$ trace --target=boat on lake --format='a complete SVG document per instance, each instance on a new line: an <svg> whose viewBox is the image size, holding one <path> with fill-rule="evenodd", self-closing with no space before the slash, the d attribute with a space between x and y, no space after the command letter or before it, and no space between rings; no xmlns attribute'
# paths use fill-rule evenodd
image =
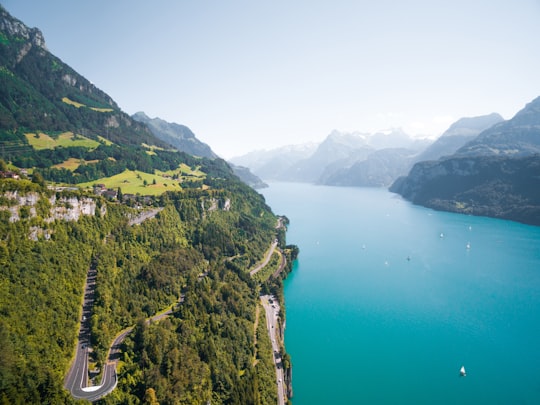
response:
<svg viewBox="0 0 540 405"><path fill-rule="evenodd" d="M460 370L460 376L464 377L465 375L466 377L466 371L464 366L462 366Z"/></svg>

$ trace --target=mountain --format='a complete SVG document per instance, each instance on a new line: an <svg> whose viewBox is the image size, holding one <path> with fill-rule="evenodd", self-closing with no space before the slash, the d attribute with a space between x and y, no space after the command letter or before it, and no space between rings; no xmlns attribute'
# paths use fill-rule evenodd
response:
<svg viewBox="0 0 540 405"><path fill-rule="evenodd" d="M397 178L409 170L416 155L429 144L429 140L412 138L400 129L391 129L361 136L366 145L356 150L344 159L336 161L326 166L318 178L317 183L320 184L340 186L352 186L385 187L389 185Z"/></svg>
<svg viewBox="0 0 540 405"><path fill-rule="evenodd" d="M239 177L239 179L251 187L255 189L259 189L268 187L268 184L263 181L256 175L251 172L249 168L243 166L239 166L232 163L228 162L229 165L232 169L235 175Z"/></svg>
<svg viewBox="0 0 540 405"><path fill-rule="evenodd" d="M255 151L243 156L232 159L233 163L241 164L250 168L263 179L285 181L307 182L320 184L337 185L353 184L375 186L388 185L398 176L404 174L410 166L412 157L428 145L430 141L412 138L400 129L392 129L374 133L333 131L319 144L290 145L268 151Z"/></svg>
<svg viewBox="0 0 540 405"><path fill-rule="evenodd" d="M326 169L318 180L319 184L339 186L376 187L386 187L409 169L414 152L408 149L400 148L385 148L371 153L364 159L360 159L355 162L351 166L338 168L337 170Z"/></svg>
<svg viewBox="0 0 540 405"><path fill-rule="evenodd" d="M529 103L510 120L499 123L484 131L477 137L459 149L456 153L463 156L473 156L477 155L494 156L525 156L533 154L540 153L540 96Z"/></svg>
<svg viewBox="0 0 540 405"><path fill-rule="evenodd" d="M203 157L210 159L214 159L219 158L208 145L197 139L195 135L187 126L175 123L168 122L159 118L150 118L143 112L139 112L132 115L133 120L146 124L153 134L159 139L171 145L179 150L194 156ZM239 177L244 182L255 189L269 186L247 168L229 163L235 175Z"/></svg>
<svg viewBox="0 0 540 405"><path fill-rule="evenodd" d="M170 123L159 118L150 118L143 112L138 112L131 116L136 121L146 124L155 136L165 142L173 146L179 150L195 156L204 157L213 159L218 157L211 149L208 145L198 140L193 132L186 126L174 123Z"/></svg>
<svg viewBox="0 0 540 405"><path fill-rule="evenodd" d="M451 154L485 129L503 120L499 114L491 114L486 116L470 118L463 118L455 123L439 138L431 145L429 140L412 138L399 129L378 132L372 135L364 136L367 145L375 149L364 156L349 157L347 161L339 161L326 167L317 182L321 184L343 186L359 186L386 187L392 184L395 180L409 171L414 163L423 160L437 159L442 155Z"/></svg>
<svg viewBox="0 0 540 405"><path fill-rule="evenodd" d="M2 137L2 152L4 157L11 157L10 151L30 150L24 134L28 129L44 131L70 131L96 140L101 136L112 142L125 145L139 145L144 144L162 147L167 145L154 137L146 126L135 121L125 114L109 96L48 51L42 33L36 28L28 28L20 21L12 17L0 5L0 76L2 85L0 89L0 133Z"/></svg>
<svg viewBox="0 0 540 405"><path fill-rule="evenodd" d="M46 180L70 183L81 183L120 173L127 169L151 172L155 169L166 171L183 162L195 167L194 155L218 161L211 165L224 164L207 145L198 140L189 128L156 118L151 119L143 113L136 113L133 118L122 111L113 99L48 51L42 33L36 28L29 28L0 7L0 75L2 82L0 89L0 157L22 168L37 167ZM263 182L244 169L237 172L249 185L262 186ZM71 170L61 170L71 160L82 162ZM171 146L184 153L180 154L171 151Z"/></svg>
<svg viewBox="0 0 540 405"><path fill-rule="evenodd" d="M436 161L417 162L407 176L397 179L389 189L414 203L441 210L508 219L540 226L540 98L536 98L510 120L497 123L485 130L450 156L443 157Z"/></svg>
<svg viewBox="0 0 540 405"><path fill-rule="evenodd" d="M341 166L351 160L357 160L362 159L375 149L371 147L367 143L368 134L356 132L352 133L345 133L335 130L328 135L311 156L294 164L290 169L289 175L292 181L308 182L313 183L317 182L328 165L335 164Z"/></svg>
<svg viewBox="0 0 540 405"><path fill-rule="evenodd" d="M266 180L287 180L289 173L289 168L296 162L307 158L312 155L319 144L313 143L306 143L297 145L289 145L269 150L261 150L253 151L241 156L235 157L230 160L233 164L250 168L256 175Z"/></svg>
<svg viewBox="0 0 540 405"><path fill-rule="evenodd" d="M0 7L0 344L0 403L13 404L74 404L81 393L93 401L102 377L110 377L112 394L103 401L110 403L196 403L231 404L249 403L272 404L277 403L275 357L263 317L259 318L260 293L273 294L278 304L284 306L282 280L290 270L298 249L285 245L286 218L276 218L262 196L240 181L223 159L192 156L157 138L146 125L131 118L111 98L48 51L40 31L25 25ZM279 354L284 371L284 382L290 389L290 361L280 338ZM279 250L262 270L252 277L249 271L263 260L270 248ZM70 364L78 367L73 355L82 360L81 377L72 382ZM119 332L126 333L123 342L110 348ZM284 311L276 319L281 326L285 323ZM111 371L120 362L118 373ZM95 385L85 391L80 386Z"/></svg>
<svg viewBox="0 0 540 405"><path fill-rule="evenodd" d="M414 158L416 162L431 160L436 160L444 156L448 156L453 154L460 148L473 139L483 131L504 120L497 112L491 114L482 116L461 118L450 126L442 135L425 150Z"/></svg>

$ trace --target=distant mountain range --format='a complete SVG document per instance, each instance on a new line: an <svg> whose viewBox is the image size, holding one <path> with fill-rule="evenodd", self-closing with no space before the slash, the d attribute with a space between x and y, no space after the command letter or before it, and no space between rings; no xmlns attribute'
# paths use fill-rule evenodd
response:
<svg viewBox="0 0 540 405"><path fill-rule="evenodd" d="M254 187L265 185L245 168L268 180L312 182L318 184L353 186L391 186L391 190L416 203L439 209L512 219L540 225L539 203L537 193L539 176L536 163L540 152L540 97L530 103L510 120L505 121L497 114L462 119L453 124L437 141L418 140L397 129L373 133L333 131L322 143L290 146L268 151L259 151L231 160L235 174ZM133 118L122 111L113 99L48 51L42 34L38 29L27 27L0 8L0 158L20 168L36 168L47 180L65 183L82 183L117 174L127 169L145 171L168 170L181 162L196 166L194 159L201 159L207 171L215 174L219 178L233 174L231 168L185 126L137 113ZM68 165L77 162L75 168Z"/></svg>
<svg viewBox="0 0 540 405"><path fill-rule="evenodd" d="M406 173L412 162L413 157L428 145L432 141L416 139L405 133L400 129L394 129L383 132L371 133L356 132L347 133L336 130L329 134L325 140L319 144L292 145L267 151L256 151L230 160L234 163L249 167L255 174L266 180L293 181L332 185L381 186L388 186L395 178Z"/></svg>
<svg viewBox="0 0 540 405"><path fill-rule="evenodd" d="M253 173L265 180L286 180L289 175L289 169L293 163L307 158L312 155L317 148L318 144L314 143L308 143L297 145L290 145L270 150L257 150L238 157L235 157L229 160L234 164L250 168Z"/></svg>
<svg viewBox="0 0 540 405"><path fill-rule="evenodd" d="M540 97L528 104L511 119L506 121L497 112L483 116L462 118L455 122L436 141L414 139L398 129L371 134L359 132L347 133L333 131L321 144L307 144L282 147L268 151L256 151L230 160L251 168L254 173L267 180L302 182L341 186L369 186L386 187L417 204L443 210L509 219L540 226Z"/></svg>
<svg viewBox="0 0 540 405"><path fill-rule="evenodd" d="M509 219L540 226L540 96L528 104L510 120L498 122L483 131L449 156L442 157L438 160L425 161L416 163L408 175L395 181L390 190L417 204L441 210Z"/></svg>

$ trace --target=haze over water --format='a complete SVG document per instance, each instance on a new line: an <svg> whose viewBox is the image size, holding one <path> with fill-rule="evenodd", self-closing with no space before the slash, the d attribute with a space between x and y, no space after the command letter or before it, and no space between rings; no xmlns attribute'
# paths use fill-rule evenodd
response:
<svg viewBox="0 0 540 405"><path fill-rule="evenodd" d="M300 245L299 261L285 284L287 324L285 342L293 364L294 405L329 404L540 404L540 260L540 228L506 221L439 212L413 205L382 189L329 187L290 183L274 183L262 192L275 213L287 215L291 222L288 233L288 243ZM459 370L463 364L468 376L459 378Z"/></svg>

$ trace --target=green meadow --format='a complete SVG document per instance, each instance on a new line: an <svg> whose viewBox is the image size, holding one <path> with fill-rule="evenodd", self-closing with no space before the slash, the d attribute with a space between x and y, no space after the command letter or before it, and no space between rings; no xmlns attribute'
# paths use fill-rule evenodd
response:
<svg viewBox="0 0 540 405"><path fill-rule="evenodd" d="M111 108L91 107L89 107L85 104L81 103L71 100L67 97L63 97L62 100L65 104L71 105L77 108L85 107L89 108L94 111L99 112L110 112L115 111Z"/></svg>
<svg viewBox="0 0 540 405"><path fill-rule="evenodd" d="M174 171L163 172L157 171L153 174L137 171L127 170L117 175L77 185L82 188L88 188L92 187L96 184L103 184L110 189L116 189L120 188L123 194L160 195L167 191L178 191L182 189L180 182L185 182L204 179L205 174L198 169L192 171L187 165L183 165L178 170ZM179 174L179 179L171 179L174 174Z"/></svg>
<svg viewBox="0 0 540 405"><path fill-rule="evenodd" d="M81 135L76 135L71 132L65 132L58 135L50 135L43 133L26 133L25 135L29 143L33 148L38 150L45 149L53 149L60 146L65 147L84 147L90 149L96 149L100 144L99 142L90 139Z"/></svg>
<svg viewBox="0 0 540 405"><path fill-rule="evenodd" d="M81 164L90 164L99 162L96 160L89 160L89 161L82 159L74 158L70 158L65 161L59 164L52 166L54 168L61 169L63 168L71 171L75 171Z"/></svg>

